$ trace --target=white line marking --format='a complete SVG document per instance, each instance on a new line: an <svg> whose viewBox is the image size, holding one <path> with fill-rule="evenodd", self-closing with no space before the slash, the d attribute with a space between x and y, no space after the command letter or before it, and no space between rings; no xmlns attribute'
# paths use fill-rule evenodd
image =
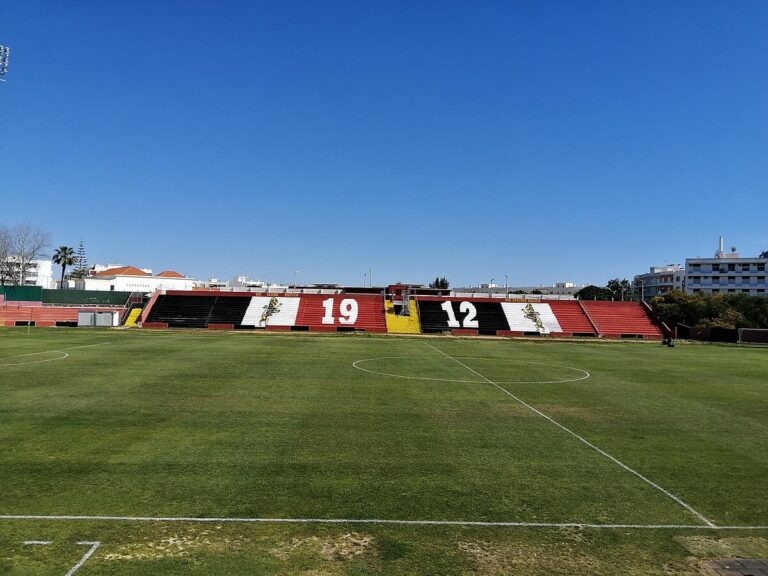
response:
<svg viewBox="0 0 768 576"><path fill-rule="evenodd" d="M113 343L110 341L98 343L93 344L83 345L65 348L55 349L44 351L10 356L0 357L0 360L5 360L11 358L25 357L27 356L38 355L53 352L61 352L70 350L83 348L90 347L99 346Z"/></svg>
<svg viewBox="0 0 768 576"><path fill-rule="evenodd" d="M110 344L113 342L111 341L105 341L107 342L103 342L91 344L75 346L61 349L59 350L71 350L85 348L105 345ZM99 544L100 546L100 543L96 543Z"/></svg>
<svg viewBox="0 0 768 576"><path fill-rule="evenodd" d="M371 374L390 377L405 379L461 383L469 383L486 384L485 380L464 380L426 377L410 376L380 372L361 367L359 364L378 360L393 359L414 359L418 360L421 357L407 356L399 356L393 357L381 357L362 359L353 362L352 366L357 369ZM499 384L554 384L576 382L586 380L592 375L585 370L578 368L560 365L539 362L525 361L520 361L517 363L531 364L564 369L580 372L583 376L576 378L560 380L538 381L511 381L499 382Z"/></svg>
<svg viewBox="0 0 768 576"><path fill-rule="evenodd" d="M371 374L397 378L406 379L446 382L461 383L467 383L484 384L485 382L481 380L460 380L437 378L410 376L378 372L364 368L358 365L360 363L388 359L403 359L418 358L416 357L396 356L398 357L385 357L371 358L358 360L352 363L352 366L357 369Z"/></svg>
<svg viewBox="0 0 768 576"><path fill-rule="evenodd" d="M446 520L422 520L339 518L274 518L220 517L160 517L138 516L94 516L72 515L1 515L0 520L67 521L81 521L167 523L247 523L324 524L360 524L450 526L509 527L532 528L574 528L597 529L647 529L722 530L768 530L768 525L722 526L708 526L697 524L599 524L579 522L532 522L498 521Z"/></svg>
<svg viewBox="0 0 768 576"><path fill-rule="evenodd" d="M52 541L34 540L28 540L30 541L26 541L22 544L27 545L48 545L52 544Z"/></svg>
<svg viewBox="0 0 768 576"><path fill-rule="evenodd" d="M101 343L77 346L31 353L10 356L0 357L0 360L4 360L17 358L21 358L45 354L55 353L64 354L55 358L39 360L35 360L27 362L16 362L0 364L0 367L9 366L17 366L41 363L65 359L70 355L65 351L109 344L112 342L104 342Z"/></svg>
<svg viewBox="0 0 768 576"><path fill-rule="evenodd" d="M99 541L82 541L77 543L78 545L89 546L90 547L76 564L67 572L65 576L71 576L75 574L83 565L95 552L101 544Z"/></svg>
<svg viewBox="0 0 768 576"><path fill-rule="evenodd" d="M56 357L47 359L26 361L5 363L0 365L0 367L11 366L20 366L62 360L70 356L65 352L52 350L35 354L39 355L42 354L57 353L62 355ZM19 358L25 356L31 356L32 354L28 355L22 355L15 357L10 358Z"/></svg>
<svg viewBox="0 0 768 576"><path fill-rule="evenodd" d="M424 343L429 347L462 366L474 374L500 390L530 410L547 420L619 466L634 475L673 500L690 512L711 528L716 528L715 524L702 514L693 508L681 499L608 453L587 440L575 432L561 424L516 396L498 384L492 381L462 362L425 341Z"/></svg>

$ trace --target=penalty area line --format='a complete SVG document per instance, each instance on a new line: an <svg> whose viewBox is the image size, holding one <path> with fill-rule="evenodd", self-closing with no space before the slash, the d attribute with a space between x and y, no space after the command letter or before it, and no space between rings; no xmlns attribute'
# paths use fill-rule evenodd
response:
<svg viewBox="0 0 768 576"><path fill-rule="evenodd" d="M681 499L661 486L627 465L578 434L521 399L505 388L494 382L459 360L427 342L423 342L427 346L460 365L490 384L494 386L522 405L572 436L587 446L632 474L671 499L694 515L706 525L711 528L717 527L713 522Z"/></svg>
<svg viewBox="0 0 768 576"><path fill-rule="evenodd" d="M81 541L76 544L83 546L91 546L83 555L80 559L64 576L71 576L75 574L96 551L102 543L99 541Z"/></svg>
<svg viewBox="0 0 768 576"><path fill-rule="evenodd" d="M742 526L709 526L697 524L634 524L630 523L608 524L600 524L581 522L533 522L499 521L445 520L429 520L338 518L275 518L221 517L176 517L85 515L0 515L0 521L14 520L29 521L77 521L110 522L165 523L221 523L264 524L366 524L424 526L508 527L513 528L554 528L613 529L661 530L666 529L695 530L768 530L768 525ZM94 545L93 552L99 544L95 542L81 542L77 543Z"/></svg>

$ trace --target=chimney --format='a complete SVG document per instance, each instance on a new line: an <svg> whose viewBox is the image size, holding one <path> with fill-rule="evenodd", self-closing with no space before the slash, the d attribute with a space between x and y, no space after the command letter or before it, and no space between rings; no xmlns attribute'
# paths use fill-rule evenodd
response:
<svg viewBox="0 0 768 576"><path fill-rule="evenodd" d="M724 237L720 235L719 240L719 247L716 253L715 254L715 258L723 258L724 256Z"/></svg>

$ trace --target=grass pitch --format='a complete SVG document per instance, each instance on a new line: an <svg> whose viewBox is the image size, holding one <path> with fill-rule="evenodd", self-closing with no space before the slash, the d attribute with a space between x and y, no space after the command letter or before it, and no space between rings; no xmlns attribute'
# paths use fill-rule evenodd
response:
<svg viewBox="0 0 768 576"><path fill-rule="evenodd" d="M707 558L737 556L768 557L768 510L768 350L714 346L619 343L571 343L346 336L224 334L198 331L166 332L7 329L0 336L0 574L65 575L92 549L76 574L573 574L697 574ZM84 515L87 519L39 518Z"/></svg>

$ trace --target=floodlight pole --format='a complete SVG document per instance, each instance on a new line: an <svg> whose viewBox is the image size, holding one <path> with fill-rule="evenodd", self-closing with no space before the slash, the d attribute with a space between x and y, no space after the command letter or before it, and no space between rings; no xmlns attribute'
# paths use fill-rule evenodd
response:
<svg viewBox="0 0 768 576"><path fill-rule="evenodd" d="M293 284L295 288L297 285L297 275L303 271L301 270L295 270L294 273L294 280Z"/></svg>
<svg viewBox="0 0 768 576"><path fill-rule="evenodd" d="M508 285L508 275L506 274L504 274L505 278L505 299L507 299L509 298Z"/></svg>

